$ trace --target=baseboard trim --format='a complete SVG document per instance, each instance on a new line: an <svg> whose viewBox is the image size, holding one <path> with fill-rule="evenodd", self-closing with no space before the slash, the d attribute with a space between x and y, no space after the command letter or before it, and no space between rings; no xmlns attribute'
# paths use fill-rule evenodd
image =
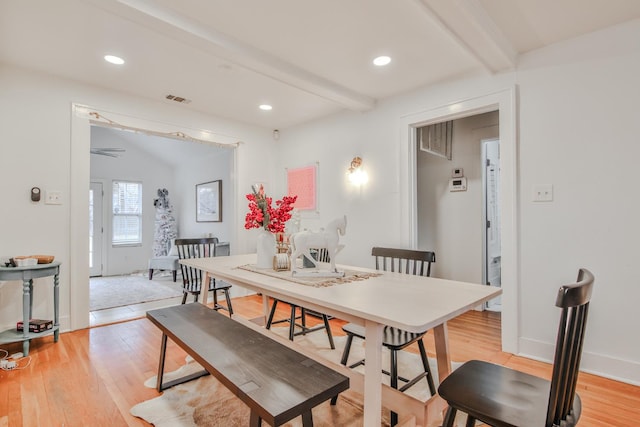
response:
<svg viewBox="0 0 640 427"><path fill-rule="evenodd" d="M613 356L600 354L587 351L583 351L581 362L581 371L614 380L630 384L636 386L640 386L640 363L633 361L617 358ZM519 341L520 356L548 363L552 363L555 344L548 343L530 339L522 338Z"/></svg>

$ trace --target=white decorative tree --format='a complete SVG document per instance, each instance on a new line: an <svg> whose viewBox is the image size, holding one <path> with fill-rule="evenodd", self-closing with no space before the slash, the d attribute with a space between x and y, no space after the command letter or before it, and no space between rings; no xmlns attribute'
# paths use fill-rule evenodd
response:
<svg viewBox="0 0 640 427"><path fill-rule="evenodd" d="M177 238L177 225L173 213L173 207L169 201L167 189L158 189L158 198L154 200L154 206L156 207L155 224L153 252L155 257L168 255L169 248L171 240Z"/></svg>

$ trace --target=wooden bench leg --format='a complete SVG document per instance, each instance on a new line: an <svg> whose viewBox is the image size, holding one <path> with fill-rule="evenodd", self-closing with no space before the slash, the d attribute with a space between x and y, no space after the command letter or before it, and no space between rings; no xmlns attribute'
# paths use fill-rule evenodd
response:
<svg viewBox="0 0 640 427"><path fill-rule="evenodd" d="M249 426L252 427L260 427L261 425L261 418L256 412L252 410L250 416L250 421Z"/></svg>
<svg viewBox="0 0 640 427"><path fill-rule="evenodd" d="M159 393L163 390L162 385L164 369L167 341L167 335L163 333L162 336L160 354L159 364L157 378L156 388Z"/></svg>
<svg viewBox="0 0 640 427"><path fill-rule="evenodd" d="M303 427L313 427L313 421L312 414L311 410L308 411L303 413L302 416Z"/></svg>
<svg viewBox="0 0 640 427"><path fill-rule="evenodd" d="M209 372L204 369L177 379L168 382L163 384L163 379L167 342L168 337L165 333L162 336L160 356L159 366L158 370L156 388L158 392L162 392L164 390L179 384L193 380L203 376L209 375Z"/></svg>

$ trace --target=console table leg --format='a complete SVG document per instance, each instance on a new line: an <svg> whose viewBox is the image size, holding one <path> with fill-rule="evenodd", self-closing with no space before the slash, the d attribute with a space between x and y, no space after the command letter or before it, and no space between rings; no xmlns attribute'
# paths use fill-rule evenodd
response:
<svg viewBox="0 0 640 427"><path fill-rule="evenodd" d="M33 307L33 279L30 279L29 282L29 319L32 319L33 317L32 309Z"/></svg>
<svg viewBox="0 0 640 427"><path fill-rule="evenodd" d="M55 274L54 277L54 325L55 329L54 334L54 342L58 342L59 336L59 274Z"/></svg>
<svg viewBox="0 0 640 427"><path fill-rule="evenodd" d="M23 282L23 335L24 339L23 344L23 355L28 357L29 347L29 323L31 312L31 305L32 299L30 289L31 291L32 281L31 279L24 279Z"/></svg>

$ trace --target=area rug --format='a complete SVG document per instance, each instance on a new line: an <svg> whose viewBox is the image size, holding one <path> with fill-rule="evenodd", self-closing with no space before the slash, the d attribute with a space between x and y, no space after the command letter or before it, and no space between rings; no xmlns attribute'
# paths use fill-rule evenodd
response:
<svg viewBox="0 0 640 427"><path fill-rule="evenodd" d="M176 386L164 391L160 396L138 404L131 408L130 413L158 427L222 427L245 426L249 423L249 408L211 376L205 376L193 381ZM363 425L363 416L361 395L348 391L340 394L337 405L332 407L327 401L313 409L314 427L343 427ZM314 348L325 357L339 363L346 337L334 337L337 350L330 350L325 334L319 331L305 336L296 337L296 344ZM399 371L402 375L411 376L420 372L421 363L418 355L403 351L399 355ZM164 381L169 381L201 369L200 365L187 356L186 364L176 371L165 374ZM426 400L430 394L426 381L422 380L406 392L422 400ZM355 339L351 349L350 362L364 356L363 341ZM287 427L298 427L302 425L299 417L283 425ZM436 362L430 359L430 363L436 385L438 384ZM155 376L145 381L145 386L155 389L156 381ZM286 337L288 333L288 328L272 328L274 332ZM387 409L382 411L383 426L389 426ZM388 365L388 351L384 351L383 366ZM455 423L460 426L464 426L464 416ZM460 365L454 363L454 368Z"/></svg>
<svg viewBox="0 0 640 427"><path fill-rule="evenodd" d="M173 282L172 273L165 273L159 272L154 275L153 280L148 280L148 276L143 273L124 276L118 276L96 277L90 279L90 311L94 311L164 299L182 296L182 286L178 277L178 282Z"/></svg>

